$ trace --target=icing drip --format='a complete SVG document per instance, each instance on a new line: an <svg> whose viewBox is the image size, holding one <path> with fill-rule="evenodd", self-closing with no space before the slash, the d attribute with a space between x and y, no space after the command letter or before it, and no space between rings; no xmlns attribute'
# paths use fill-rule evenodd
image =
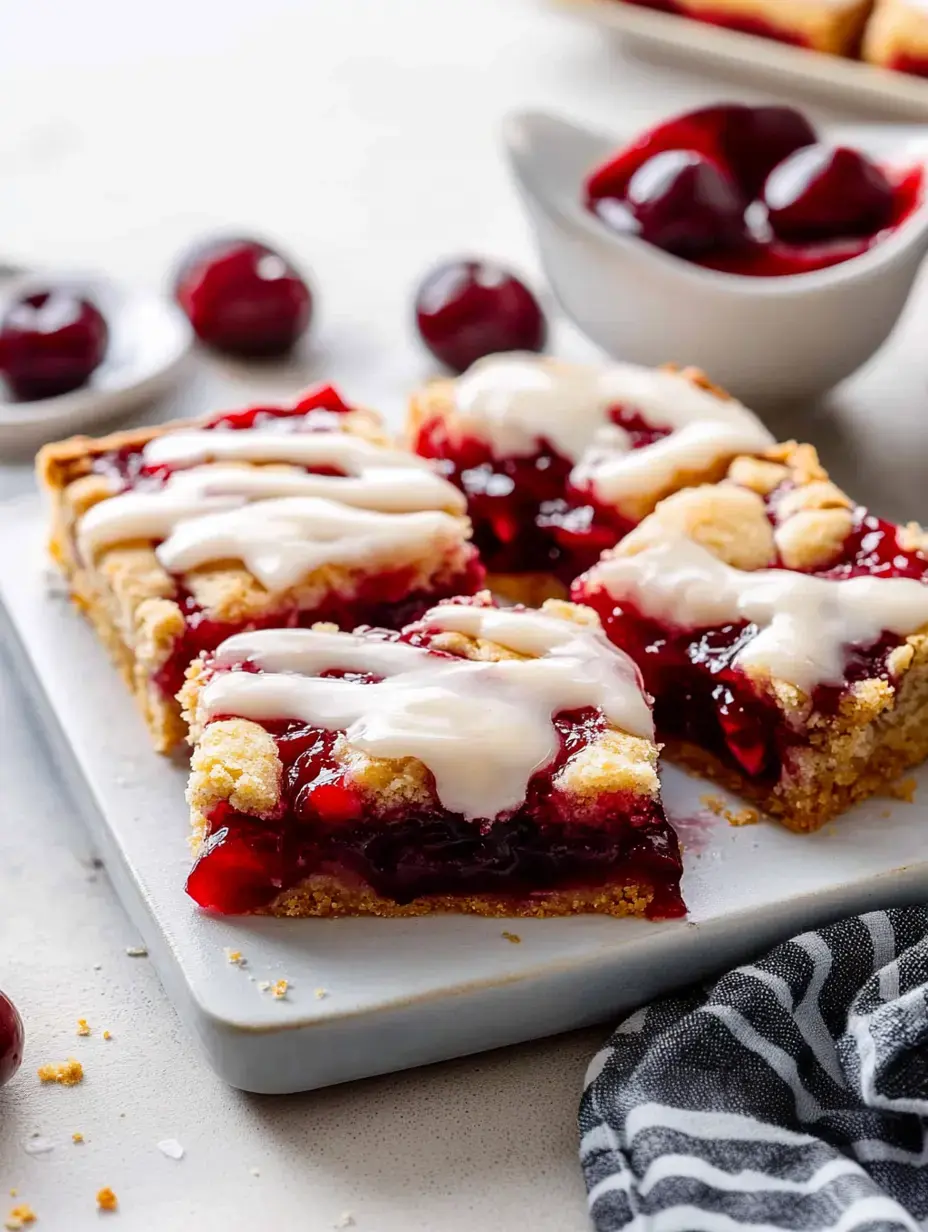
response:
<svg viewBox="0 0 928 1232"><path fill-rule="evenodd" d="M623 364L600 366L553 362L533 355L514 353L480 360L455 383L455 405L462 428L488 440L497 456L531 456L543 440L575 465L570 481L579 487L591 487L599 500L611 503L661 490L681 471L704 468L740 452L760 452L774 443L774 438L747 408L733 399L721 398L677 373ZM670 429L672 434L649 446L633 451L628 433L609 420L610 409L618 406L640 415L649 424Z"/></svg>
<svg viewBox="0 0 928 1232"><path fill-rule="evenodd" d="M928 623L928 587L916 580L865 576L836 580L783 570L740 571L715 558L707 549L683 537L677 537L629 556L618 555L604 560L586 575L591 586L602 585L611 598L630 603L645 617L676 628L705 629L746 621L757 626L757 633L737 654L733 663L752 675L779 678L810 694L817 685L843 683L847 647L872 645L885 631L904 638Z"/></svg>
<svg viewBox="0 0 928 1232"><path fill-rule="evenodd" d="M220 665L250 660L263 670L259 673L226 671L213 676L200 695L204 719L230 714L260 722L290 717L327 730L342 730L350 747L375 758L417 758L432 771L441 805L470 819L497 817L522 803L530 777L553 760L560 746L552 718L563 711L595 707L615 726L643 738L652 739L651 715L634 663L608 643L601 631L538 613L443 605L428 612L423 621L428 628L466 632L536 657L487 663L434 654L422 648L355 634L296 629L244 633L225 641L215 656ZM383 678L367 684L341 678L320 678L318 673L338 669L369 674Z"/></svg>

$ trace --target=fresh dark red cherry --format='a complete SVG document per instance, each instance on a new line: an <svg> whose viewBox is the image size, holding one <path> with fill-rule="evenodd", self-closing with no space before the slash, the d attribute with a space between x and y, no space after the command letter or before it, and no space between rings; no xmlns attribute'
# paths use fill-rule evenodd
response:
<svg viewBox="0 0 928 1232"><path fill-rule="evenodd" d="M732 107L730 120L723 134L722 143L726 166L749 199L757 196L770 172L793 152L817 142L817 134L807 119L796 109L786 106L761 106L757 107Z"/></svg>
<svg viewBox="0 0 928 1232"><path fill-rule="evenodd" d="M774 234L783 239L803 242L874 234L890 223L893 207L893 190L883 171L860 152L849 148L817 144L795 152L772 171L764 187L763 198Z"/></svg>
<svg viewBox="0 0 928 1232"><path fill-rule="evenodd" d="M106 352L109 331L104 318L94 303L63 287L39 290L17 299L7 307L0 322L0 370L14 398L21 401L29 401L61 395L84 385L101 362Z"/></svg>
<svg viewBox="0 0 928 1232"><path fill-rule="evenodd" d="M640 237L651 244L681 256L693 256L707 251L732 248L742 245L747 236L744 218L745 202L733 181L716 165L704 157L691 151L675 150L656 155L636 171L628 185L627 205L636 222Z"/></svg>
<svg viewBox="0 0 928 1232"><path fill-rule="evenodd" d="M186 313L198 337L208 346L230 354L248 357L271 357L286 354L309 327L314 301L307 282L286 257L267 245L247 238L225 238L197 246L182 261L175 279L174 297Z"/></svg>
<svg viewBox="0 0 928 1232"><path fill-rule="evenodd" d="M9 1081L19 1069L23 1057L24 1041L24 1028L19 1014L12 1002L5 994L0 993L0 1087Z"/></svg>
<svg viewBox="0 0 928 1232"><path fill-rule="evenodd" d="M418 330L424 344L435 357L455 372L462 372L478 359L489 354L510 351L542 351L548 332L545 317L534 295L514 274L492 262L462 259L444 263L430 272L420 284L415 297L415 311Z"/></svg>

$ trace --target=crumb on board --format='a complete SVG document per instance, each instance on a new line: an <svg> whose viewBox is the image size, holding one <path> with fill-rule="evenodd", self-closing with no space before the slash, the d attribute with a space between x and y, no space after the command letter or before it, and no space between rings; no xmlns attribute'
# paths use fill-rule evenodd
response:
<svg viewBox="0 0 928 1232"><path fill-rule="evenodd" d="M104 1030L102 1033L103 1040L108 1041L112 1040L112 1033L108 1030Z"/></svg>
<svg viewBox="0 0 928 1232"><path fill-rule="evenodd" d="M148 957L148 952L146 946L130 946L125 948L125 952L127 956L135 958Z"/></svg>
<svg viewBox="0 0 928 1232"><path fill-rule="evenodd" d="M82 1017L78 1019L78 1022L76 1034L83 1037L91 1035L91 1029L87 1021L87 1019Z"/></svg>
<svg viewBox="0 0 928 1232"><path fill-rule="evenodd" d="M886 808L881 811L880 816L883 819L889 819L892 815L892 810Z"/></svg>
<svg viewBox="0 0 928 1232"><path fill-rule="evenodd" d="M85 1139L83 1134L79 1131L72 1132L72 1142L75 1144L79 1144L84 1143Z"/></svg>
<svg viewBox="0 0 928 1232"><path fill-rule="evenodd" d="M332 1225L334 1229L345 1229L355 1225L355 1221L353 1215L350 1211L343 1211Z"/></svg>
<svg viewBox="0 0 928 1232"><path fill-rule="evenodd" d="M521 937L518 935L508 931L503 931L500 936L513 944L521 944Z"/></svg>
<svg viewBox="0 0 928 1232"><path fill-rule="evenodd" d="M74 1086L81 1082L84 1076L82 1064L74 1058L70 1058L66 1061L59 1063L48 1063L39 1067L37 1071L38 1076L43 1083L57 1083L64 1086Z"/></svg>
<svg viewBox="0 0 928 1232"><path fill-rule="evenodd" d="M100 1189L96 1195L96 1201L100 1210L109 1211L115 1211L118 1206L118 1200L115 1194L111 1188L107 1186Z"/></svg>
<svg viewBox="0 0 928 1232"><path fill-rule="evenodd" d="M225 948L225 953L228 963L242 967L247 966L247 960L239 950Z"/></svg>
<svg viewBox="0 0 928 1232"><path fill-rule="evenodd" d="M316 999L320 1000L324 999L329 995L328 990L322 987L317 987L314 991L314 995Z"/></svg>
<svg viewBox="0 0 928 1232"><path fill-rule="evenodd" d="M700 797L701 804L713 815L720 816L725 808L725 802L723 798L717 795L711 794L707 794Z"/></svg>
<svg viewBox="0 0 928 1232"><path fill-rule="evenodd" d="M278 979L272 986L271 990L274 998L279 1000L286 998L290 986L287 979Z"/></svg>
<svg viewBox="0 0 928 1232"><path fill-rule="evenodd" d="M758 824L761 815L758 810L750 807L731 808L724 798L715 794L707 794L700 797L700 803L713 815L724 819L731 825L737 827Z"/></svg>
<svg viewBox="0 0 928 1232"><path fill-rule="evenodd" d="M917 786L917 779L909 777L897 781L887 786L885 795L893 799L901 801L909 804L914 803Z"/></svg>
<svg viewBox="0 0 928 1232"><path fill-rule="evenodd" d="M37 1218L35 1213L29 1204L24 1203L13 1207L10 1211L4 1226L13 1232L35 1222Z"/></svg>

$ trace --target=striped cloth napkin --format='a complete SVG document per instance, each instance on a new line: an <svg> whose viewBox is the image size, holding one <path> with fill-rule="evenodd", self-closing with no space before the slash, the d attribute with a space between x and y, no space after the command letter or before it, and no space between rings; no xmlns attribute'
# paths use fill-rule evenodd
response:
<svg viewBox="0 0 928 1232"><path fill-rule="evenodd" d="M596 1232L737 1232L903 1232L928 1227L928 907L875 912L805 934L705 986L648 1006L625 1020L590 1066L580 1111L581 1157Z"/></svg>

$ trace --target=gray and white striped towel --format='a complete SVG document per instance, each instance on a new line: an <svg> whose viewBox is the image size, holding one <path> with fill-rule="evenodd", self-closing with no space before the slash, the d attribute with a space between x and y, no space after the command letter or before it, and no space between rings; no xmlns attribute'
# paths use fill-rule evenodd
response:
<svg viewBox="0 0 928 1232"><path fill-rule="evenodd" d="M704 987L653 1004L625 1020L591 1064L580 1111L581 1156L596 1232L735 1232L736 1228L759 1232L911 1232L928 1226L928 908L908 908L870 914L802 935Z"/></svg>

